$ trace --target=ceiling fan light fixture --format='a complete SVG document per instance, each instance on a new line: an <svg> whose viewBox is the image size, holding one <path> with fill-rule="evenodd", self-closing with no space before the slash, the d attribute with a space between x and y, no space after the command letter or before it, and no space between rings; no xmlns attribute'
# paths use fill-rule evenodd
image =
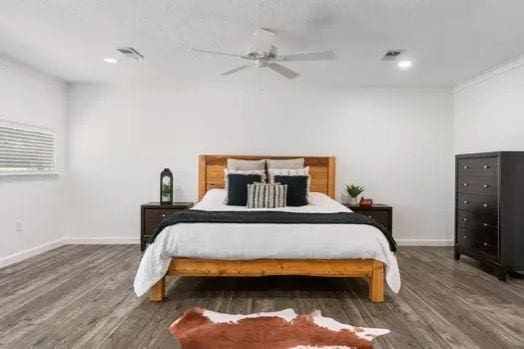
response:
<svg viewBox="0 0 524 349"><path fill-rule="evenodd" d="M411 68L413 64L412 60L408 59L402 59L398 61L397 66L400 70L407 70Z"/></svg>

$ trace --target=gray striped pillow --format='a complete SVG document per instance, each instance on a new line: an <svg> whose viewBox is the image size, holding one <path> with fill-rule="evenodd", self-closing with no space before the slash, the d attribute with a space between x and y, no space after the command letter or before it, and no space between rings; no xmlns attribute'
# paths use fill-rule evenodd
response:
<svg viewBox="0 0 524 349"><path fill-rule="evenodd" d="M279 183L255 183L251 184L248 184L248 189L247 208L272 208L285 207L287 199L287 185L282 185Z"/></svg>

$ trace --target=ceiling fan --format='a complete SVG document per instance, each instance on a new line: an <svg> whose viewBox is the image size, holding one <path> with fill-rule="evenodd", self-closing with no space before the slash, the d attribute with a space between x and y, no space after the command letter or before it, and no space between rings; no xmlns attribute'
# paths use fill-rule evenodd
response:
<svg viewBox="0 0 524 349"><path fill-rule="evenodd" d="M239 71L255 66L261 68L266 67L283 76L289 79L293 79L301 75L277 62L294 61L310 61L333 60L335 57L334 51L330 51L303 53L299 53L283 55L279 55L276 46L273 45L274 37L274 32L264 28L256 30L254 34L255 40L255 50L251 51L244 55L209 50L197 49L192 49L193 51L216 55L235 57L247 61L247 63L222 73L221 75L230 75Z"/></svg>

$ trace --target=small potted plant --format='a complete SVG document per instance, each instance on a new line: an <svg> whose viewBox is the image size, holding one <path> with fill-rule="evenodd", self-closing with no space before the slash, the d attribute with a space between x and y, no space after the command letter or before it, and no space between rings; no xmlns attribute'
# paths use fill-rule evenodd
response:
<svg viewBox="0 0 524 349"><path fill-rule="evenodd" d="M357 197L366 189L362 186L355 185L351 184L353 185L346 185L346 191L350 198L350 199L349 203L352 205L357 205L358 202Z"/></svg>

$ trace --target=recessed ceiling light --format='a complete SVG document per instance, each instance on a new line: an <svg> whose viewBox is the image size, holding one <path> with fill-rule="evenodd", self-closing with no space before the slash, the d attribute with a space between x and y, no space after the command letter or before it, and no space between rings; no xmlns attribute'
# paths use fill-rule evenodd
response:
<svg viewBox="0 0 524 349"><path fill-rule="evenodd" d="M412 67L412 61L408 59L402 59L404 60L400 60L397 64L398 68L402 70L406 70Z"/></svg>
<svg viewBox="0 0 524 349"><path fill-rule="evenodd" d="M103 59L104 61L104 62L112 64L118 63L118 60L115 58L111 57L107 57Z"/></svg>

